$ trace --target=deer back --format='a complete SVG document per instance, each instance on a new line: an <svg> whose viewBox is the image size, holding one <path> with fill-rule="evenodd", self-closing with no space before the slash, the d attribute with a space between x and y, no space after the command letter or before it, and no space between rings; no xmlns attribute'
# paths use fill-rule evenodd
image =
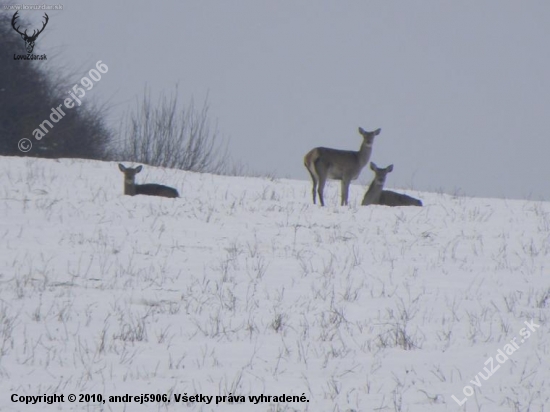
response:
<svg viewBox="0 0 550 412"><path fill-rule="evenodd" d="M166 197L169 198L175 198L179 197L179 193L176 189L166 186L158 184L143 184L141 185L135 185L135 194Z"/></svg>
<svg viewBox="0 0 550 412"><path fill-rule="evenodd" d="M389 206L422 206L422 202L418 199L412 197L405 194L398 193L391 191L383 190L380 196L379 204Z"/></svg>

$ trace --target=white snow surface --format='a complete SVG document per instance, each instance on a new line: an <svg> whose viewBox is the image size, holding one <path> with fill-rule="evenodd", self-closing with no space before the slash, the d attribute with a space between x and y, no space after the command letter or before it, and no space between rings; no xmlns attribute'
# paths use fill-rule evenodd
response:
<svg viewBox="0 0 550 412"><path fill-rule="evenodd" d="M144 166L137 183L160 183L178 188L180 199L123 195L123 177L115 163L73 159L55 160L1 157L0 168L0 411L349 411L484 411L548 411L550 399L550 202L474 198L399 190L423 200L424 207L359 206L366 187L351 185L349 207L339 206L339 182L328 183L325 208L311 204L311 182L280 179L219 176ZM115 403L108 396L166 394L171 402ZM65 402L25 404L12 397L63 394ZM304 396L305 402L251 402L249 396ZM175 395L212 395L212 402L176 402ZM216 396L244 396L245 403L216 402ZM78 402L79 394L102 395L104 402ZM77 394L77 403L67 401L68 394ZM505 360L499 351L510 353Z"/></svg>

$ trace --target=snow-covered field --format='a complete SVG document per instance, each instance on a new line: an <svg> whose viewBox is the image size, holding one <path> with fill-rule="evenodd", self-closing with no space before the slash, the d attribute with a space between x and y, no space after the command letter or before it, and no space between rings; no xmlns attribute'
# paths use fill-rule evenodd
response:
<svg viewBox="0 0 550 412"><path fill-rule="evenodd" d="M326 209L312 204L309 181L215 176L147 167L137 177L138 182L157 182L178 188L181 199L122 195L123 177L116 164L68 159L61 161L2 157L0 161L0 411L78 410L83 411L419 411L549 411L550 395L550 203L528 201L466 198L432 193L406 192L423 200L425 208L359 207L366 187L352 185L349 207L339 207L339 183L327 185ZM114 403L109 396L165 394L171 402ZM25 396L64 395L64 403L25 405ZM183 402L181 397L199 394L198 402ZM294 396L294 402L278 402L281 395ZM69 393L78 396L75 404L68 401Z"/></svg>

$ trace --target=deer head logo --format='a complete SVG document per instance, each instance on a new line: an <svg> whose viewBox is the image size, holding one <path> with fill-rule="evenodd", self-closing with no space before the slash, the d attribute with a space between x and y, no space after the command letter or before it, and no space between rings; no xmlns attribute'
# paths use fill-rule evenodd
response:
<svg viewBox="0 0 550 412"><path fill-rule="evenodd" d="M44 30L49 20L48 16L45 12L45 21L42 28L38 31L34 30L31 36L27 35L27 29L23 34L19 29L20 26L16 27L16 20L19 16L18 15L18 11L12 16L12 26L15 31L20 34L25 42L25 46L28 54L33 52L35 42L40 33Z"/></svg>

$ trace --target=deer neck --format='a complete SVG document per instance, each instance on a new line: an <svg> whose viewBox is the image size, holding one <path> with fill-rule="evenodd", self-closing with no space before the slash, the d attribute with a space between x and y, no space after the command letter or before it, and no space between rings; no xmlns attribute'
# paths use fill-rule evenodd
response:
<svg viewBox="0 0 550 412"><path fill-rule="evenodd" d="M371 204L375 204L379 202L383 187L385 181L379 181L376 177L370 185L364 197L362 204L365 205Z"/></svg>
<svg viewBox="0 0 550 412"><path fill-rule="evenodd" d="M124 191L125 195L129 195L134 196L136 193L135 180L130 178L125 178L124 181Z"/></svg>
<svg viewBox="0 0 550 412"><path fill-rule="evenodd" d="M367 193L377 194L382 192L384 184L384 181L381 181L375 178L369 187Z"/></svg>
<svg viewBox="0 0 550 412"><path fill-rule="evenodd" d="M369 143L363 142L359 151L358 154L359 161L362 166L365 166L368 162L371 156L373 143Z"/></svg>

